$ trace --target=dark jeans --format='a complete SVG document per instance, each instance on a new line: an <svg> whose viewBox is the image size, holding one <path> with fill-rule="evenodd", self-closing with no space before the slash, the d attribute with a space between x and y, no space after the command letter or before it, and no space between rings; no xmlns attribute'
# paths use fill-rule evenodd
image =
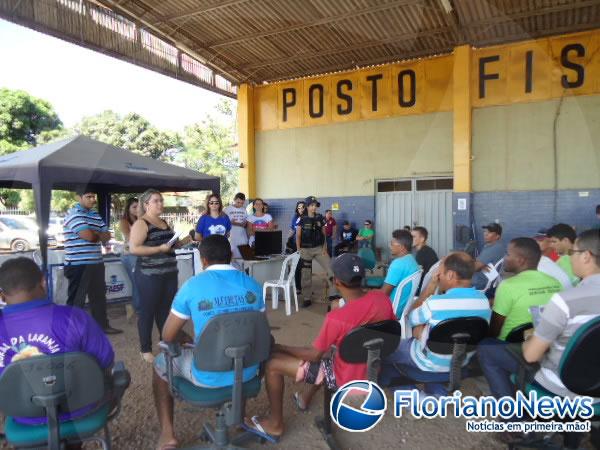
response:
<svg viewBox="0 0 600 450"><path fill-rule="evenodd" d="M68 281L68 294L67 305L84 308L85 304L86 295L88 295L91 314L96 321L103 329L108 327L106 299L105 268L103 263L97 264L69 265L64 265L64 274Z"/></svg>
<svg viewBox="0 0 600 450"><path fill-rule="evenodd" d="M333 238L330 236L326 236L326 238L327 252L330 258L333 256L332 250L333 252Z"/></svg>
<svg viewBox="0 0 600 450"><path fill-rule="evenodd" d="M514 396L515 392L515 387L510 378L511 374L517 373L519 365L516 359L508 352L507 348L508 344L504 341L494 338L486 338L479 343L477 350L480 366L489 384L492 393L495 398L500 398L504 396Z"/></svg>
<svg viewBox="0 0 600 450"><path fill-rule="evenodd" d="M428 394L438 396L447 395L447 390L443 384L438 382L427 382L426 380L437 374L436 372L422 371L412 359L410 355L410 350L412 342L415 338L409 338L401 341L395 352L391 354L383 361L382 370L379 379L380 383L385 386L389 386L392 382L393 378L406 375L404 368L413 373L418 373L420 381L424 381L424 391ZM415 389L415 385L404 386L405 389Z"/></svg>
<svg viewBox="0 0 600 450"><path fill-rule="evenodd" d="M152 332L153 324L155 322L162 340L162 330L171 308L172 303L178 288L178 275L177 271L160 275L145 275L140 271L139 262L134 273L136 286L140 297L138 319L138 330L141 352L145 353L152 351Z"/></svg>

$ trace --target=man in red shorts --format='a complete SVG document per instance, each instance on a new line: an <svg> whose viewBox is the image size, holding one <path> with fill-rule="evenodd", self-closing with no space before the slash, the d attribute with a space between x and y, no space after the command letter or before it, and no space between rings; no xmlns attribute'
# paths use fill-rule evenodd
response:
<svg viewBox="0 0 600 450"><path fill-rule="evenodd" d="M328 313L317 337L314 341L312 347L297 347L278 344L274 345L271 357L267 364L265 375L266 387L270 405L270 414L265 417L255 416L245 421L245 428L272 442L277 442L284 432L283 411L284 377L290 377L298 381L318 385L325 382L330 386L341 386L350 381L366 378L367 369L366 364L348 364L338 357L334 357L332 362L330 358L323 358L334 344L338 348L346 335L353 329L360 326L385 320L396 320L389 297L377 290L366 292L362 290L361 283L365 275L365 269L361 258L354 254L346 253L334 259L331 265L335 286L344 299L343 306ZM294 396L299 408L303 408L311 399ZM311 388L311 397L317 389Z"/></svg>

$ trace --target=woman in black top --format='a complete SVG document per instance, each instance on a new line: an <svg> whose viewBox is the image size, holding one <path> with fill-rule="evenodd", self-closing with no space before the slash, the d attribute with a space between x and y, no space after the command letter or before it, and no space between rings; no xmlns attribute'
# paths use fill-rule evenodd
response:
<svg viewBox="0 0 600 450"><path fill-rule="evenodd" d="M152 352L152 327L155 322L160 334L171 308L171 305L178 288L178 274L177 263L174 248L186 243L182 240L172 245L167 244L175 234L170 227L160 216L163 211L163 198L160 192L150 188L140 197L140 204L142 215L134 224L131 229L130 244L130 252L138 257L135 273L136 283L140 297L138 328L142 358L147 362L152 363L154 359Z"/></svg>

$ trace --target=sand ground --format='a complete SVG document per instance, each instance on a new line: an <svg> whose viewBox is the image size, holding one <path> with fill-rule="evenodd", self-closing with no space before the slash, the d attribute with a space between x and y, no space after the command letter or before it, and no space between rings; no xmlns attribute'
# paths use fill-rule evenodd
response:
<svg viewBox="0 0 600 450"><path fill-rule="evenodd" d="M125 395L122 412L110 426L114 450L152 450L159 434L159 427L153 403L151 385L152 368L139 357L136 324L126 322L124 307L117 305L110 308L109 314L112 326L125 330L123 334L111 337L117 360L124 361L132 377L132 383ZM388 412L376 428L366 433L351 433L336 429L336 437L342 449L405 449L409 450L458 449L502 449L507 447L495 440L491 433L467 433L464 419L417 419L410 417L396 419L388 407ZM317 394L308 414L299 412L292 403L292 393L303 387L287 380L284 401L286 432L279 444L251 444L249 448L314 449L328 449L314 423L314 418L322 412L322 395ZM310 345L321 325L326 311L326 304L317 303L290 316L285 316L283 304L275 311L268 302L267 311L273 334L278 342L290 345ZM176 431L182 447L191 446L204 421L214 422L214 410L193 410L181 403L176 403L175 411ZM247 402L246 411L248 415L261 414L267 412L268 404L264 387L258 397ZM466 379L463 384L463 392L474 395L482 394L475 379ZM324 283L316 274L315 284ZM92 444L86 444L85 449L97 448ZM388 392L388 404L391 405L392 397ZM1 450L9 447L0 445Z"/></svg>

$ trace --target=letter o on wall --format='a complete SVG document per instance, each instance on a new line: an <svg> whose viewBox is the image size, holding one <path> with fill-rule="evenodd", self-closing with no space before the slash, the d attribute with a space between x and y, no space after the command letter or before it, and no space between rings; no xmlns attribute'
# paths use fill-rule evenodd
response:
<svg viewBox="0 0 600 450"><path fill-rule="evenodd" d="M398 75L398 99L400 107L413 107L416 103L416 76L415 71L411 69L401 71ZM408 99L406 99L405 90L405 78L408 78L408 82L410 83L409 90L408 88L409 94Z"/></svg>
<svg viewBox="0 0 600 450"><path fill-rule="evenodd" d="M309 102L309 116L314 119L315 118L321 118L324 114L324 89L322 84L314 84L309 87L308 96L309 94L308 104ZM317 92L318 98L318 110L315 110L315 92Z"/></svg>

